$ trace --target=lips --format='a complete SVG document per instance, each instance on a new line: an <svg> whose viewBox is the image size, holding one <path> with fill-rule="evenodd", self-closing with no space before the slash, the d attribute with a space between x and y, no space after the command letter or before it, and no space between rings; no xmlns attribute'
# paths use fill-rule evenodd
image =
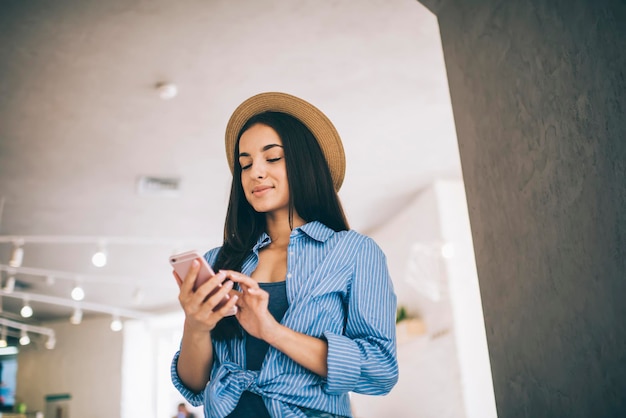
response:
<svg viewBox="0 0 626 418"><path fill-rule="evenodd" d="M262 185L261 185L253 188L252 193L257 195L262 193L268 190L273 188L272 186Z"/></svg>

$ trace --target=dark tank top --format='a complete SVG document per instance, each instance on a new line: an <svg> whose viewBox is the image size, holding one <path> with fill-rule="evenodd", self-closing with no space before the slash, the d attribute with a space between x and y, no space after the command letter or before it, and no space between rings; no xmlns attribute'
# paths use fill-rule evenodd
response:
<svg viewBox="0 0 626 418"><path fill-rule="evenodd" d="M247 418L251 417L260 418L271 418L260 395L248 391L244 391L236 407L227 418ZM286 291L286 281L281 282L263 283L259 282L259 287L269 293L269 297L268 310L279 323L281 321L288 307L288 303ZM260 370L269 346L265 341L255 338L244 331L246 340L245 348L246 354L246 365L248 370Z"/></svg>

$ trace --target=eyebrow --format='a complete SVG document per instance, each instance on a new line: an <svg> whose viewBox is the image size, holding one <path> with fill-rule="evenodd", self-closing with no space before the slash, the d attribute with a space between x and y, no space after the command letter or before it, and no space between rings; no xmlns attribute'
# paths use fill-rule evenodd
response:
<svg viewBox="0 0 626 418"><path fill-rule="evenodd" d="M264 152L276 147L284 148L281 145L277 144L269 144L265 146L264 146L261 151ZM250 154L245 152L239 154L239 157L250 157Z"/></svg>

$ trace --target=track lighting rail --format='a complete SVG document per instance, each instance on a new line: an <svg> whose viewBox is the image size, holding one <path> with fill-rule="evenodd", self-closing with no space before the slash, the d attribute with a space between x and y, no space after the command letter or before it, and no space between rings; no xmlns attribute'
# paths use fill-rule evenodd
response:
<svg viewBox="0 0 626 418"><path fill-rule="evenodd" d="M102 236L73 236L69 235L65 236L43 235L0 235L0 243L41 244L97 244L102 243L120 245L147 245L176 246L181 244L205 246L209 244L208 240L195 238L169 238L147 237Z"/></svg>
<svg viewBox="0 0 626 418"><path fill-rule="evenodd" d="M80 273L56 270L28 267L14 267L4 264L0 264L0 271L5 271L11 274L21 274L33 276L38 276L43 278L52 277L55 279L75 280L79 279L83 282L89 282L122 285L127 285L131 282L135 287L139 282L136 277L132 277L115 275L92 275ZM159 287L159 284L149 279L144 279L144 281L149 282L151 287Z"/></svg>
<svg viewBox="0 0 626 418"><path fill-rule="evenodd" d="M49 337L54 336L55 334L54 330L50 328L39 326L27 324L0 317L0 325L7 327L23 330L27 332L35 333L48 336Z"/></svg>
<svg viewBox="0 0 626 418"><path fill-rule="evenodd" d="M0 296L21 299L27 299L32 302L38 302L42 303L68 307L73 309L77 307L81 308L84 311L89 311L109 314L127 318L138 319L147 319L153 316L152 315L139 311L119 308L107 305L90 302L81 301L79 302L72 300L53 296L15 291L11 292L0 290Z"/></svg>

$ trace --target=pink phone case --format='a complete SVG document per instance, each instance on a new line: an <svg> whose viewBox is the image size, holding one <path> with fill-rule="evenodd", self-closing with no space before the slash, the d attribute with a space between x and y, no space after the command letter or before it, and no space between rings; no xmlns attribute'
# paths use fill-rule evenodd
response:
<svg viewBox="0 0 626 418"><path fill-rule="evenodd" d="M192 264L193 260L197 259L200 263L200 268L193 289L194 291L208 280L215 274L212 269L200 253L194 250L170 256L169 261L175 271L181 279L185 278ZM221 301L214 310L220 308L227 301L227 297ZM234 315L238 310L233 309L226 314L228 315Z"/></svg>
<svg viewBox="0 0 626 418"><path fill-rule="evenodd" d="M204 258L196 251L191 250L183 253L170 256L170 263L180 278L184 280L191 266L193 260L197 259L200 263L200 269L195 283L193 289L195 290L209 279L215 274Z"/></svg>

